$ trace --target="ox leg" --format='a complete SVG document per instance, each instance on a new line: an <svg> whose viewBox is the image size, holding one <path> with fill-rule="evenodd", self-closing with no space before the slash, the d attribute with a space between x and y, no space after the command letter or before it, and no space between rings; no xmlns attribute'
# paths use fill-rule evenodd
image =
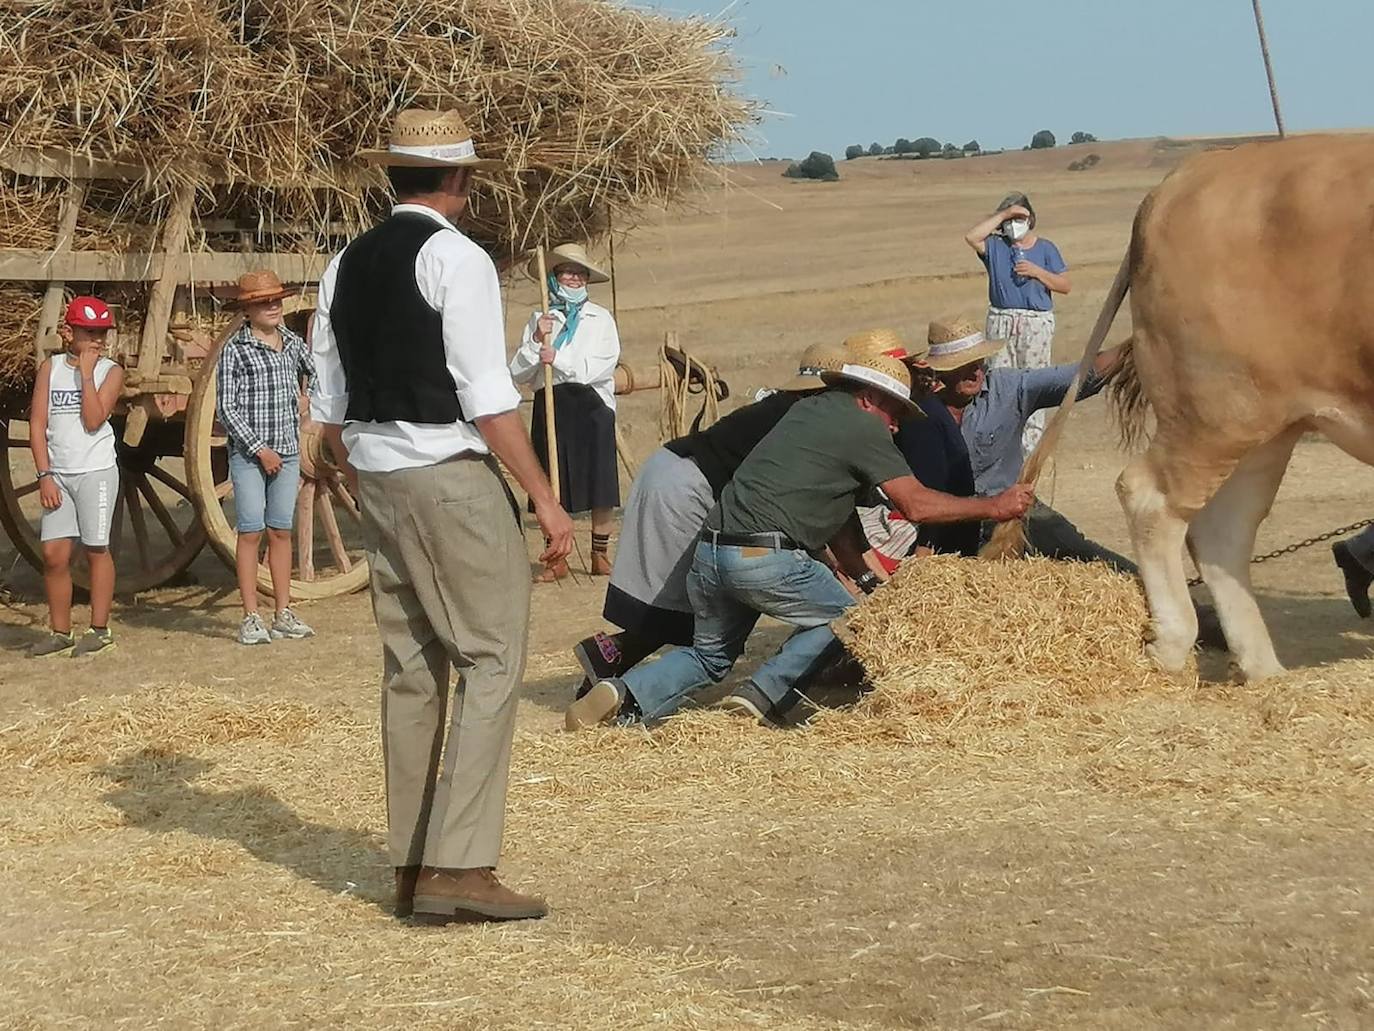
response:
<svg viewBox="0 0 1374 1031"><path fill-rule="evenodd" d="M1246 680L1257 680L1283 672L1251 589L1250 565L1259 524L1268 514L1302 429L1296 426L1246 454L1228 479L1190 523L1187 543L1214 600L1230 648Z"/></svg>
<svg viewBox="0 0 1374 1031"><path fill-rule="evenodd" d="M1187 587L1183 559L1183 548L1190 512L1178 513L1166 495L1151 457L1154 447L1147 453L1132 460L1118 477L1116 489L1128 523L1150 611L1153 637L1145 649L1151 658L1166 671L1177 671L1183 667L1196 641L1197 619Z"/></svg>

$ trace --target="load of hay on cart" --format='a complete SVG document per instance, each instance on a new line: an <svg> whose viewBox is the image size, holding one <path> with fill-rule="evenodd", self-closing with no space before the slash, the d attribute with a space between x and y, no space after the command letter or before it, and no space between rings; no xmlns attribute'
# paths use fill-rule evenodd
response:
<svg viewBox="0 0 1374 1031"><path fill-rule="evenodd" d="M113 418L122 480L111 535L122 594L167 583L184 572L207 542L232 568L235 540L225 437L215 418L215 361L238 322L224 303L241 273L266 268L303 292L288 303L288 323L304 332L318 276L334 251L383 212L388 202L382 179L353 156L383 140L397 109L408 106L463 107L486 151L505 158L506 169L481 178L465 228L505 267L538 242L605 237L614 208L619 229L628 228L638 207L668 201L750 120L749 106L723 88L732 73L720 25L632 11L598 0L569 0L554 10L536 0L436 0L417 21L383 0L298 5L272 0L248 4L195 3L201 17L187 19L184 2L90 4L37 3L0 31L0 124L0 328L0 424L6 447L0 467L0 521L21 556L40 567L38 492L26 423L33 371L62 344L56 333L65 300L76 293L97 293L117 312L110 355L125 365L126 383ZM309 600L358 589L367 579L357 505L304 410L293 596Z"/></svg>

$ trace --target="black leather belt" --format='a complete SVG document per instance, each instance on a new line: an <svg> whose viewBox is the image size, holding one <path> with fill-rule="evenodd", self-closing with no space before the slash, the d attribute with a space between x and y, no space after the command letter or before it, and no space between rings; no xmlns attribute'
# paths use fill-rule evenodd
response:
<svg viewBox="0 0 1374 1031"><path fill-rule="evenodd" d="M707 528L701 532L700 539L704 542L726 547L758 547L779 550L805 550L803 546L781 532L731 534Z"/></svg>

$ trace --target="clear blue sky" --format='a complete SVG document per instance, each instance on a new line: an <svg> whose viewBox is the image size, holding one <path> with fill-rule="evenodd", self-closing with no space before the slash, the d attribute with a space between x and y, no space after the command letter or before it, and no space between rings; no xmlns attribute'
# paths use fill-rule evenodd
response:
<svg viewBox="0 0 1374 1031"><path fill-rule="evenodd" d="M733 47L746 75L742 89L782 115L768 115L760 127L759 155L799 157L815 148L839 155L848 144L930 136L960 144L974 137L986 148L1024 146L1036 130L1049 127L1063 143L1077 129L1105 138L1272 131L1273 123L1249 0L1048 0L1019 4L1004 0L663 0L639 1L670 13L723 15L740 33ZM1374 126L1374 0L1264 0L1263 10L1285 118L1289 130Z"/></svg>

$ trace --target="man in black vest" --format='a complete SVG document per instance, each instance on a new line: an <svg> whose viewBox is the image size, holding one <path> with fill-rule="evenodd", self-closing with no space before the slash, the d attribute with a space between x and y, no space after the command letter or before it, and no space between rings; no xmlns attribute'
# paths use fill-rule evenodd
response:
<svg viewBox="0 0 1374 1031"><path fill-rule="evenodd" d="M523 676L529 606L528 563L517 510L493 457L499 457L529 496L549 546L541 560L558 561L572 550L572 525L542 472L517 409L520 398L507 370L502 306L496 269L487 254L452 225L466 208L473 173L501 162L477 158L470 131L455 112L401 111L387 150L362 155L386 168L398 201L390 217L337 254L321 279L312 345L318 371L310 408L360 498L376 620L383 646L382 722L391 859L396 872L398 914L434 922L536 918L548 912L543 900L511 891L496 878L518 687ZM460 672L462 688L449 697L450 666Z"/></svg>

